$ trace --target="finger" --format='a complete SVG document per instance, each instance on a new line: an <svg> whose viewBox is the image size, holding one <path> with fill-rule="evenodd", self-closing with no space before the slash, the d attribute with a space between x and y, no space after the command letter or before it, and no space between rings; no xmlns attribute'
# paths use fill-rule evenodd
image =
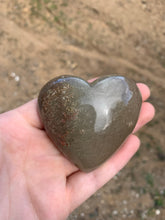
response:
<svg viewBox="0 0 165 220"><path fill-rule="evenodd" d="M95 78L93 78L87 81L90 83L91 83L97 79L99 78L97 77Z"/></svg>
<svg viewBox="0 0 165 220"><path fill-rule="evenodd" d="M144 101L148 99L150 95L150 91L149 87L145 84L141 83L137 83L137 85L139 89L142 96L142 101Z"/></svg>
<svg viewBox="0 0 165 220"><path fill-rule="evenodd" d="M138 138L134 135L130 135L127 139L125 143L116 151L112 157L101 166L95 170L89 173L85 173L80 171L68 177L67 183L67 187L68 193L70 197L71 203L74 205L70 208L73 210L74 209L88 198L113 177L119 170L123 168L130 159L135 153L138 149L140 145L140 142Z"/></svg>
<svg viewBox="0 0 165 220"><path fill-rule="evenodd" d="M137 132L139 129L153 119L153 118L155 114L155 110L152 104L147 102L144 102L142 105L140 112L139 118L137 123L134 129L133 133Z"/></svg>
<svg viewBox="0 0 165 220"><path fill-rule="evenodd" d="M43 129L43 122L42 124L41 120L39 116L38 109L37 99L34 99L25 104L21 106L16 109L23 116L27 122L34 127L41 129Z"/></svg>

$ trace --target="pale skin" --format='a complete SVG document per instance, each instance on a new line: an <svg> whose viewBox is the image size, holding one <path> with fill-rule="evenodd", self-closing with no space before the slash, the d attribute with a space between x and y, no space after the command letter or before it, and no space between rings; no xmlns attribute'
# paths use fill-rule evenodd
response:
<svg viewBox="0 0 165 220"><path fill-rule="evenodd" d="M153 118L155 113L154 108L151 104L146 101L150 94L149 88L145 85L141 83L137 84L142 95L143 103L138 121L134 131L112 157L97 169L89 173L83 173L63 156L52 143L46 134L44 130L37 111L37 99L33 100L16 109L7 112L0 115L0 220L65 220L71 212L81 204L106 183L123 168L139 148L140 142L138 138L134 133L138 130Z"/></svg>

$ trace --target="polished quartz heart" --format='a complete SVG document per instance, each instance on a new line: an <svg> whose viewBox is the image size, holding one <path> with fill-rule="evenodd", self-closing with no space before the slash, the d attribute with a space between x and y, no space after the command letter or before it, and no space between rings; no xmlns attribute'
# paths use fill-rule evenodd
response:
<svg viewBox="0 0 165 220"><path fill-rule="evenodd" d="M75 164L83 171L88 172L96 168L106 160L117 150L127 137L133 130L136 124L139 114L142 102L141 96L135 82L122 76L109 76L98 79L91 83L89 83L82 79L74 76L68 76L66 75L55 78L47 83L41 90L38 99L40 116L47 134L58 149L71 161Z"/></svg>

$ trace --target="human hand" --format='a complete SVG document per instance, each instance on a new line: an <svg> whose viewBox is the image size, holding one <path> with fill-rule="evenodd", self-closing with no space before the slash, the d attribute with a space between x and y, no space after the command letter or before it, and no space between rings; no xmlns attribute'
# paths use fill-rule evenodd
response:
<svg viewBox="0 0 165 220"><path fill-rule="evenodd" d="M89 173L85 173L81 171L64 157L55 147L46 134L37 112L37 100L35 99L20 107L0 115L0 220L60 220L66 219L69 214L107 182L121 169L122 169L139 148L140 142L138 138L132 133L119 149L115 152L113 156L97 169ZM139 118L133 133L152 119L154 115L154 108L150 103L144 102L149 96L150 92L147 86L143 84L137 84L141 92L143 101Z"/></svg>

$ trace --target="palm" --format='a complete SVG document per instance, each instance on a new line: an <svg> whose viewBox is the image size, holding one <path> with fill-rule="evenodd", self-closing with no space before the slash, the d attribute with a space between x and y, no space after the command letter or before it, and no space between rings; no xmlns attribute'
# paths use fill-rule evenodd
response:
<svg viewBox="0 0 165 220"><path fill-rule="evenodd" d="M0 198L2 198L2 202L0 208L0 219L20 219L29 220L37 219L44 220L59 219L57 220L65 219L73 209L79 205L112 177L124 166L139 147L139 142L137 136L131 135L120 149L105 163L101 167L90 173L86 174L78 170L78 168L71 163L55 148L43 129L36 110L36 100L34 100L17 109L1 115L0 120L1 141L0 146ZM140 117L137 125L136 130L152 118L154 114L154 108L148 103L143 103ZM139 84L140 89L144 100L148 98L149 92L145 85Z"/></svg>
<svg viewBox="0 0 165 220"><path fill-rule="evenodd" d="M44 131L38 128L32 126L24 119L20 113L17 114L13 111L11 111L8 119L1 123L3 126L1 134L8 132L8 138L4 141L4 145L8 147L4 149L5 159L6 166L13 168L8 170L8 180L12 186L14 194L6 189L7 185L4 185L2 191L7 193L10 201L12 195L17 200L13 206L17 205L19 210L21 206L28 210L21 210L25 213L30 213L30 216L22 216L21 219L65 219L69 213L69 207L68 196L66 188L66 175L70 172L69 169L77 169L55 149ZM12 207L17 213L16 207ZM7 202L11 204L11 201Z"/></svg>

